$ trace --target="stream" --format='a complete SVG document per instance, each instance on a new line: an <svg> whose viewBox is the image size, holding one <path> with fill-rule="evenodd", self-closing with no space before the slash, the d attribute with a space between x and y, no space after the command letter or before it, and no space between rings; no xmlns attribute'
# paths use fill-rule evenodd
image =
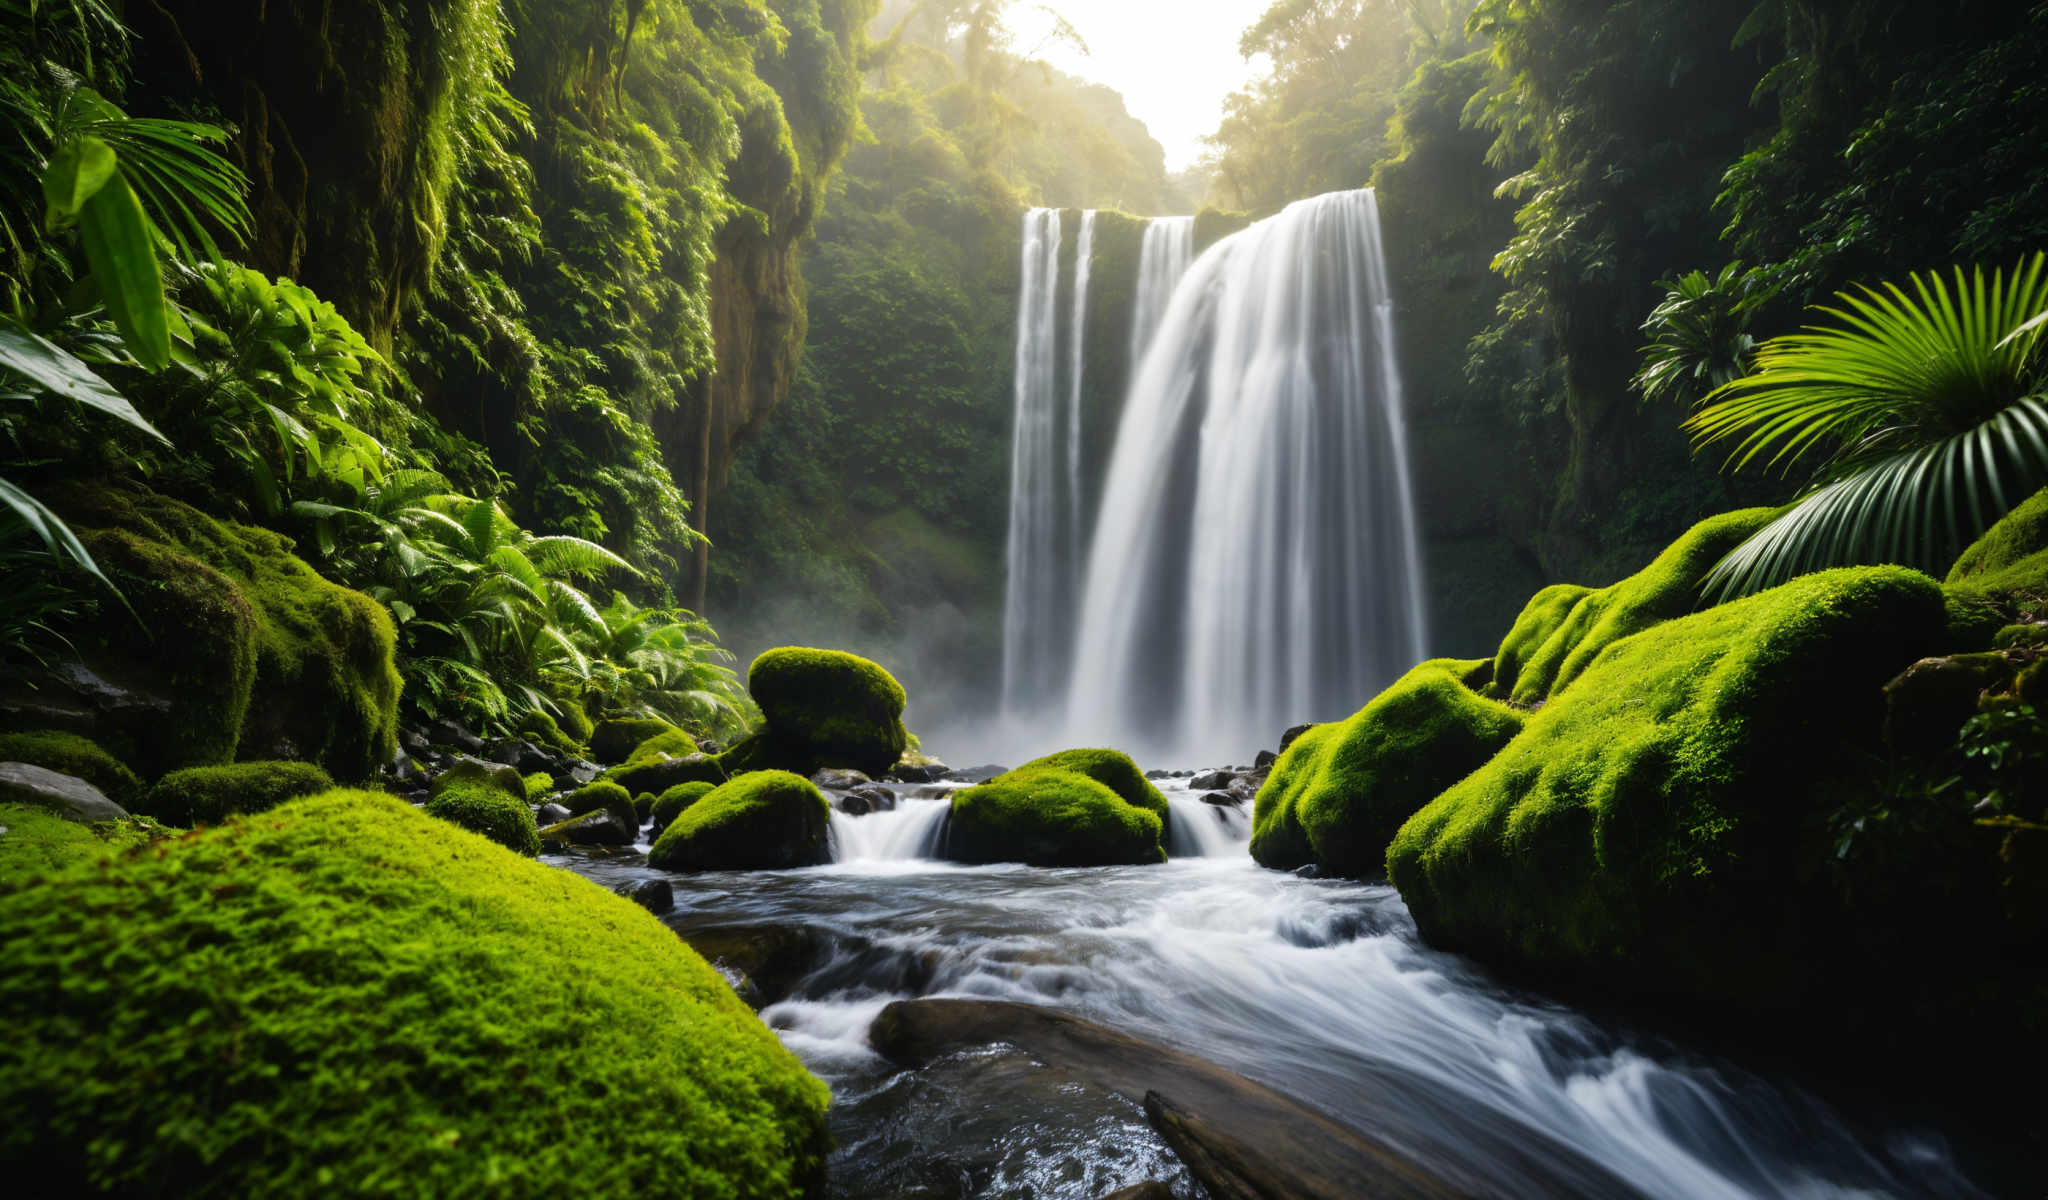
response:
<svg viewBox="0 0 2048 1200"><path fill-rule="evenodd" d="M636 858L547 857L607 887L654 877L674 883L677 907L663 919L678 929L717 924L804 925L826 938L832 950L764 1019L833 1091L833 1197L987 1197L1091 1200L1119 1187L1158 1178L1186 1198L1202 1194L1132 1101L1043 1074L1019 1054L999 1048L955 1055L917 1071L898 1070L867 1047L866 1028L889 1001L914 996L962 996L1046 1004L1190 1052L1276 1088L1403 1151L1459 1187L1490 1196L1815 1197L1980 1194L1944 1137L1925 1129L1876 1127L1848 1118L1805 1091L1500 986L1467 960L1424 947L1399 897L1389 886L1303 878L1256 867L1246 849L1246 817L1161 780L1173 808L1166 865L1078 869L955 866L934 860L948 803L942 798L904 799L894 811L832 818L836 863L800 871L667 876Z"/></svg>

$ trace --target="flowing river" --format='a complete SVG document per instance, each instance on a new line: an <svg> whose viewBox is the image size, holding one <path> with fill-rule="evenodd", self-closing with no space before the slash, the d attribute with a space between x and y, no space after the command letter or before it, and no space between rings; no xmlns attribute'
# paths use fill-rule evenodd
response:
<svg viewBox="0 0 2048 1200"><path fill-rule="evenodd" d="M801 871L665 876L636 857L549 859L609 887L655 877L675 883L674 928L761 923L808 928L828 946L814 969L762 1016L834 1091L832 1195L844 1197L1093 1198L1147 1178L1168 1182L1178 1197L1201 1194L1134 1102L1045 1076L1019 1054L1000 1049L954 1055L915 1072L894 1067L868 1048L867 1027L889 1001L914 996L965 996L1046 1004L1193 1053L1276 1088L1402 1150L1456 1185L1483 1196L1983 1196L1940 1134L1852 1121L1807 1092L1504 988L1466 960L1423 947L1397 894L1388 886L1306 878L1257 868L1246 851L1243 813L1211 806L1167 780L1173 860L1160 866L1051 870L1017 866L961 867L935 861L946 801L908 798L893 812L833 817L834 865Z"/></svg>

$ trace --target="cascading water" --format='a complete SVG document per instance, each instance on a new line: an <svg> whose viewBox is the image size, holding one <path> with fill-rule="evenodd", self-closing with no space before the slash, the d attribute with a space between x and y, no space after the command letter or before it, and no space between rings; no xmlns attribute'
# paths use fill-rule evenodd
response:
<svg viewBox="0 0 2048 1200"><path fill-rule="evenodd" d="M1004 709L1011 714L1036 709L1053 690L1065 664L1049 651L1066 643L1070 585L1059 567L1062 523L1057 342L1057 304L1062 220L1057 209L1035 209L1025 214L1016 342L1011 487L1007 557L1003 669Z"/></svg>
<svg viewBox="0 0 2048 1200"><path fill-rule="evenodd" d="M1147 225L1142 238L1132 317L1129 360L1134 367L1142 361L1155 335L1173 293L1192 262L1194 217L1167 217L1153 219Z"/></svg>
<svg viewBox="0 0 2048 1200"><path fill-rule="evenodd" d="M1925 1129L1862 1125L1802 1091L1500 987L1465 961L1423 945L1397 894L1386 885L1306 879L1258 868L1246 852L1243 814L1166 781L1173 861L1144 866L1058 870L932 862L946 799L904 797L894 810L831 819L838 862L809 870L668 876L632 859L560 856L559 862L609 888L652 878L674 881L672 926L799 930L819 949L806 975L762 1016L833 1090L829 1196L859 1200L914 1194L1088 1200L1150 1178L1190 1195L1193 1182L1132 1099L1106 1098L999 1048L946 1058L911 1072L881 1059L868 1045L869 1026L890 1000L933 995L1021 1001L1055 1007L1198 1055L1267 1084L1399 1150L1467 1194L1492 1196L1667 1197L1983 1195L1945 1138Z"/></svg>
<svg viewBox="0 0 2048 1200"><path fill-rule="evenodd" d="M1069 402L1066 418L1068 439L1065 464L1069 542L1066 566L1077 571L1083 555L1082 486L1082 424L1086 331L1089 289L1094 251L1096 212L1088 209L1082 213L1077 251L1069 337Z"/></svg>
<svg viewBox="0 0 2048 1200"><path fill-rule="evenodd" d="M1184 276L1133 379L1108 469L1084 584L1067 701L1067 736L1124 747L1151 761L1193 761L1248 751L1294 723L1346 715L1422 656L1425 639L1422 575L1385 263L1374 196L1368 189L1304 200L1210 248Z"/></svg>

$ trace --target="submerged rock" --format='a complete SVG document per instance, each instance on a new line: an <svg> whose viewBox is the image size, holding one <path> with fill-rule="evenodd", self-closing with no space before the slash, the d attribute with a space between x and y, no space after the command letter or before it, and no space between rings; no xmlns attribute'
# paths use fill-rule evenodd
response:
<svg viewBox="0 0 2048 1200"><path fill-rule="evenodd" d="M957 1051L999 1044L1011 1045L1048 1069L1144 1104L1150 1120L1211 1194L1220 1197L1287 1197L1302 1200L1353 1200L1357 1197L1437 1197L1459 1192L1391 1147L1275 1091L1188 1054L1051 1009L1003 1001L933 998L891 1002L872 1024L868 1038L877 1051L900 1065L918 1066Z"/></svg>
<svg viewBox="0 0 2048 1200"><path fill-rule="evenodd" d="M672 911L675 906L673 887L668 880L644 880L620 884L614 889L616 893L633 901L650 912L659 915Z"/></svg>
<svg viewBox="0 0 2048 1200"><path fill-rule="evenodd" d="M703 926L679 931L682 940L724 974L739 996L757 1009L785 999L794 985L817 966L829 947L824 939L804 926L780 924Z"/></svg>
<svg viewBox="0 0 2048 1200"><path fill-rule="evenodd" d="M1203 791L1227 789L1235 779L1235 770L1228 768L1218 768L1195 773L1189 780L1189 790Z"/></svg>
<svg viewBox="0 0 2048 1200"><path fill-rule="evenodd" d="M875 784L855 789L835 799L835 807L848 815L859 816L877 812L892 811L896 806L896 794L889 789Z"/></svg>

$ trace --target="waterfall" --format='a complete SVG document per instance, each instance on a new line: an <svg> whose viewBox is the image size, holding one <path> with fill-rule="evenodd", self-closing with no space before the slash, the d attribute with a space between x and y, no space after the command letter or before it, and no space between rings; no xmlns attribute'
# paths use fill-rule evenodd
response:
<svg viewBox="0 0 2048 1200"><path fill-rule="evenodd" d="M828 830L835 863L897 863L936 858L951 799L904 799L893 809L853 817L834 807L830 813Z"/></svg>
<svg viewBox="0 0 2048 1200"><path fill-rule="evenodd" d="M1058 570L1060 538L1058 407L1057 307L1061 222L1058 210L1033 209L1024 216L1014 379L1014 412L1003 653L1004 709L1012 714L1034 710L1052 692L1063 664L1051 651L1066 644L1071 592L1066 573Z"/></svg>
<svg viewBox="0 0 2048 1200"><path fill-rule="evenodd" d="M1425 639L1422 577L1385 263L1374 196L1368 189L1307 199L1212 246L1184 275L1133 378L1108 468L1083 587L1066 705L1068 738L1124 747L1153 761L1189 762L1250 751L1294 723L1345 716L1422 656Z"/></svg>
<svg viewBox="0 0 2048 1200"><path fill-rule="evenodd" d="M1069 404L1067 414L1068 449L1065 463L1068 492L1069 555L1065 562L1075 571L1082 559L1083 523L1080 518L1082 507L1082 422L1085 336L1096 217L1094 209L1082 212L1078 245L1069 340L1070 361L1069 380Z"/></svg>
<svg viewBox="0 0 2048 1200"><path fill-rule="evenodd" d="M1129 361L1135 371L1149 348L1173 292L1192 261L1194 217L1169 217L1155 219L1148 223L1142 238L1132 321Z"/></svg>

